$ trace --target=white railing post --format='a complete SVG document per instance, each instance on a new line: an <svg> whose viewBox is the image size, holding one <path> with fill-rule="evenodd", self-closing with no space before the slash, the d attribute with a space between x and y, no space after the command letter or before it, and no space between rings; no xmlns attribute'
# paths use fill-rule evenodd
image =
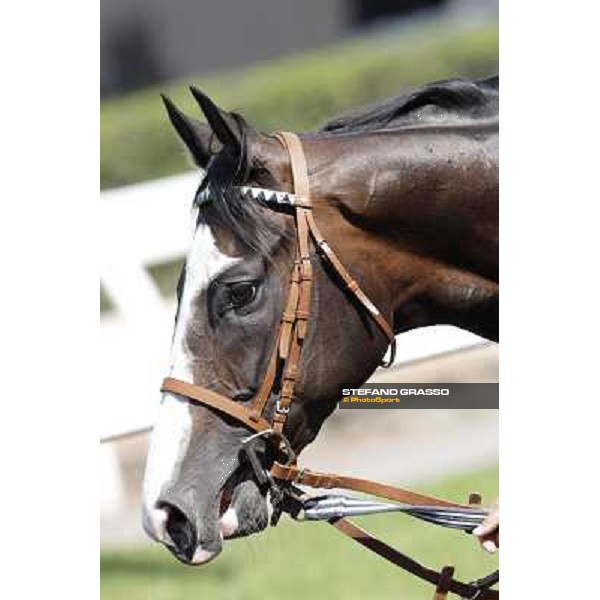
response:
<svg viewBox="0 0 600 600"><path fill-rule="evenodd" d="M121 261L114 260L104 266L102 272L102 285L123 320L130 323L151 324L154 318L158 317L164 309L164 302L152 278L143 264L136 264L125 259Z"/></svg>

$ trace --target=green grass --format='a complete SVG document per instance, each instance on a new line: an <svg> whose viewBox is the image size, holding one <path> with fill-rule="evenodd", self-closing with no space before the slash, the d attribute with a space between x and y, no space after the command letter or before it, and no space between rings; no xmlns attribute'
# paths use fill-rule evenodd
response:
<svg viewBox="0 0 600 600"><path fill-rule="evenodd" d="M115 308L113 303L111 299L101 285L100 290L100 312L103 313L112 312Z"/></svg>
<svg viewBox="0 0 600 600"><path fill-rule="evenodd" d="M259 130L272 131L282 128L299 131L313 129L327 119L345 110L401 93L409 88L435 80L459 76L478 77L496 73L498 66L498 25L480 25L468 28L444 20L407 32L348 42L324 49L261 64L239 70L202 77L189 76L185 80L133 93L125 97L103 103L101 109L101 186L105 189L185 171L189 165L167 121L159 97L161 91L170 95L187 113L199 115L187 89L190 84L197 85L226 109L241 111Z"/></svg>
<svg viewBox="0 0 600 600"><path fill-rule="evenodd" d="M180 564L161 548L153 547L128 551L106 551L101 554L101 592L103 600L184 600L208 598L219 600L250 600L324 598L336 600L430 599L433 594L432 588L362 548L325 523L294 523L285 517L277 528L273 528L258 536L229 543L218 560L204 567L192 568ZM418 560L437 569L446 564L455 564L459 578L469 579L481 576L497 568L497 558L484 553L470 536L424 523L399 515L380 515L360 519L361 524ZM488 470L422 486L422 490L463 501L470 491L480 491L490 502L498 493L498 469Z"/></svg>

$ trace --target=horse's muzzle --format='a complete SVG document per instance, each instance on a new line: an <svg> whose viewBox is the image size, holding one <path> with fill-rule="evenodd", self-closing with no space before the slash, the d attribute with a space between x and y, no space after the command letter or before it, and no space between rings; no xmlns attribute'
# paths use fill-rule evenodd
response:
<svg viewBox="0 0 600 600"><path fill-rule="evenodd" d="M251 475L243 468L232 475L227 481L216 498L206 506L201 502L187 502L172 491L160 496L154 508L144 508L143 525L146 533L154 540L165 545L181 562L191 565L205 564L220 554L224 540L247 536L265 529L268 524L268 512L266 498L252 478L243 478Z"/></svg>

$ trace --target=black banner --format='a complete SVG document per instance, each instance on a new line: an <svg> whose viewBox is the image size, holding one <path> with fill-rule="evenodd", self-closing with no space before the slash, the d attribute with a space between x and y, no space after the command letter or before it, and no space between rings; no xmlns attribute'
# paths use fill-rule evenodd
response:
<svg viewBox="0 0 600 600"><path fill-rule="evenodd" d="M340 395L339 409L420 409L497 409L499 405L499 383L493 383L403 384L395 383L365 384L359 388L342 388Z"/></svg>

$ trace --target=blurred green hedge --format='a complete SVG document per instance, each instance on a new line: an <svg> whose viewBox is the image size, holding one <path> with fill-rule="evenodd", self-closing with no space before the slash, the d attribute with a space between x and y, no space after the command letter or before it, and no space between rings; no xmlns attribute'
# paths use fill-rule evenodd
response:
<svg viewBox="0 0 600 600"><path fill-rule="evenodd" d="M267 132L283 128L299 131L313 129L324 121L349 108L397 94L409 87L448 77L478 77L494 74L498 67L498 29L496 25L481 25L468 28L438 24L420 29L418 33L407 33L360 40L223 74L203 77L190 77L183 81L145 90L103 103L101 109L101 188L114 187L186 171L189 165L167 121L158 95L160 91L167 93L189 114L199 115L187 90L188 85L195 84L225 109L239 111L255 126Z"/></svg>

